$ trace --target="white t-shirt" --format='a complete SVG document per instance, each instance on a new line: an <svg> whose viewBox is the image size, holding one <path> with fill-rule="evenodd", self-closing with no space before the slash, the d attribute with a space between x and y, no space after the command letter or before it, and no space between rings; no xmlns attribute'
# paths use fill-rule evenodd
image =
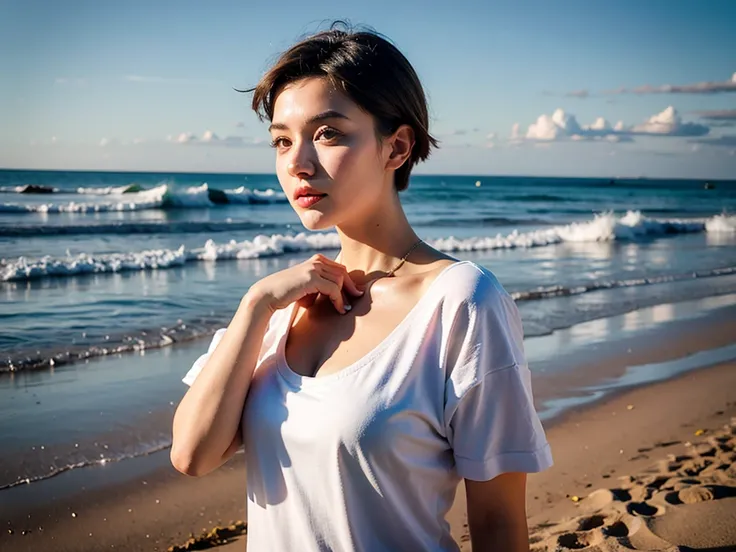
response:
<svg viewBox="0 0 736 552"><path fill-rule="evenodd" d="M530 375L523 349L523 330L516 304L490 271L468 260L446 266L402 322L371 352L339 372L316 378L298 375L288 367L284 354L287 331L293 321L294 305L276 312L270 321L243 412L243 435L247 475L248 552L293 551L459 551L445 519L461 478L487 481L504 472L538 472L552 465L551 451L533 404ZM207 352L198 359L182 381L191 385L226 330L218 329Z"/></svg>

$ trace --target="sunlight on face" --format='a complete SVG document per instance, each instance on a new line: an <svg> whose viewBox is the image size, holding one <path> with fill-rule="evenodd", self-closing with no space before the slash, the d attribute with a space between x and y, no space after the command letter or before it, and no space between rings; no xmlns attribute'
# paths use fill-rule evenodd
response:
<svg viewBox="0 0 736 552"><path fill-rule="evenodd" d="M373 117L359 108L357 104L335 89L325 79L308 78L286 86L278 95L275 102L273 120L270 129L272 144L276 150L276 171L280 184L305 227L311 230L319 230L355 221L362 213L376 208L393 186L385 168L384 152L376 140ZM295 197L306 187L307 197Z"/></svg>

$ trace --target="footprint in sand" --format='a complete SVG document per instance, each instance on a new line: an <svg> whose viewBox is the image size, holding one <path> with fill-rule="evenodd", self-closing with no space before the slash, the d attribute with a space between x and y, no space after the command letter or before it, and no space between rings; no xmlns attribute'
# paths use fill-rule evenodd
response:
<svg viewBox="0 0 736 552"><path fill-rule="evenodd" d="M645 517L651 517L665 514L665 507L659 506L644 501L642 502L631 502L626 506L627 510L630 514Z"/></svg>
<svg viewBox="0 0 736 552"><path fill-rule="evenodd" d="M721 516L736 519L733 513L736 509L736 419L731 425L695 444L686 443L688 454L671 455L637 475L619 477L620 487L593 491L575 506L580 515L555 523L544 523L533 528L534 536L531 542L533 552L562 552L574 550L593 552L645 551L670 552L699 549L726 550L732 548L722 546L723 542L699 542L690 536L701 532L703 524L713 527L732 523Z"/></svg>
<svg viewBox="0 0 736 552"><path fill-rule="evenodd" d="M558 547L564 550L573 550L584 549L602 542L604 538L598 531L593 533L567 533L559 536L557 540Z"/></svg>
<svg viewBox="0 0 736 552"><path fill-rule="evenodd" d="M624 550L625 548L614 546L622 542L627 537L636 533L641 529L642 523L640 519L627 514L614 513L610 515L599 514L590 516L584 516L573 521L577 524L577 529L553 533L542 543L547 547L534 547L537 551L550 550L561 551L574 550L603 551ZM541 543L541 539L537 537L534 543Z"/></svg>

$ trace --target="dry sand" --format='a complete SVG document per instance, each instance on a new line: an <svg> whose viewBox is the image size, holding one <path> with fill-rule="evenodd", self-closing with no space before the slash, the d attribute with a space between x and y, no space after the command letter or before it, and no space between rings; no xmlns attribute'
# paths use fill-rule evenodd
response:
<svg viewBox="0 0 736 552"><path fill-rule="evenodd" d="M528 509L532 551L555 550L682 550L736 551L736 446L732 419L736 414L736 362L689 372L677 378L620 393L597 404L570 412L546 428L556 462L553 468L529 477ZM183 550L189 534L220 526L211 542L220 540L219 552L245 551L245 523L223 530L232 521L244 520L244 469L241 456L205 478L187 478L166 467L113 486L87 492L70 500L54 501L44 509L35 510L31 519L22 514L12 515L0 538L0 550L16 552L30 551ZM463 485L448 517L454 534L464 551L471 550L466 525Z"/></svg>

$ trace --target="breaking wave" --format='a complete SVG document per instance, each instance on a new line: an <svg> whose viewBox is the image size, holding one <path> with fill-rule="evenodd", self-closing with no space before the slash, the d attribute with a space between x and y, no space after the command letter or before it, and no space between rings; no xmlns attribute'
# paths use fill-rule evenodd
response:
<svg viewBox="0 0 736 552"><path fill-rule="evenodd" d="M53 202L34 204L8 203L0 203L0 213L82 213L136 211L150 209L205 208L223 204L259 204L286 203L287 199L284 193L273 189L259 190L250 189L243 186L232 189L221 190L210 187L207 183L197 186L180 187L169 182L150 189L131 188L131 185L118 187L102 188L79 188L77 193L104 197L115 196L115 201L83 201Z"/></svg>
<svg viewBox="0 0 736 552"><path fill-rule="evenodd" d="M339 240L336 233L299 233L295 235L274 234L256 236L253 240L236 241L220 244L209 238L203 247L188 249L183 245L176 249L156 249L133 252L98 254L81 253L64 257L45 256L38 259L17 258L0 260L0 281L21 281L47 277L171 268L197 261L219 261L271 257L300 252L339 249ZM736 215L720 215L700 220L663 220L648 218L637 211L630 211L620 217L612 213L597 214L591 221L579 222L526 232L515 230L509 234L483 237L456 238L452 237L427 240L434 248L448 252L540 247L567 242L636 241L672 234L708 232L713 233L736 233Z"/></svg>

